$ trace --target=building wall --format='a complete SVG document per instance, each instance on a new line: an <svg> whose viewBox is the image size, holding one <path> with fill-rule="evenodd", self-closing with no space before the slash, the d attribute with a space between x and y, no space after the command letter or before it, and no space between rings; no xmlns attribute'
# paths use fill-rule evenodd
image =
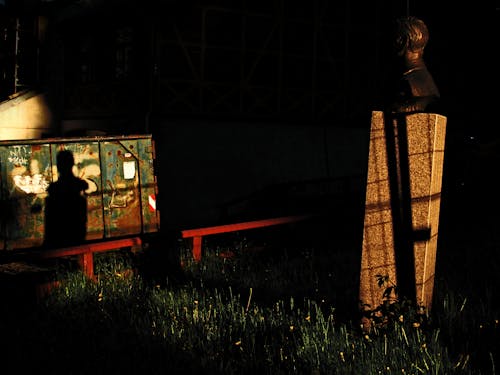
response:
<svg viewBox="0 0 500 375"><path fill-rule="evenodd" d="M0 103L0 140L31 139L42 138L43 135L52 133L52 113L48 105L44 94L30 91L9 100Z"/></svg>
<svg viewBox="0 0 500 375"><path fill-rule="evenodd" d="M316 195L326 186L320 186L323 181L354 177L359 186L353 187L362 191L367 162L369 131L365 128L330 128L316 127L305 124L286 125L271 123L263 124L220 122L208 123L201 121L180 121L176 122L165 122L154 134L160 195L158 201L161 212L162 227L184 227L196 225L214 225L224 219L232 221L232 217L224 218L226 203L233 201L241 203L241 210L253 215L256 220L259 215L286 214L290 212L282 200L287 194L287 186L306 181L318 181L308 186ZM269 194L256 202L245 198L266 190ZM270 207L252 207L252 204L266 205ZM236 212L238 205L232 205Z"/></svg>

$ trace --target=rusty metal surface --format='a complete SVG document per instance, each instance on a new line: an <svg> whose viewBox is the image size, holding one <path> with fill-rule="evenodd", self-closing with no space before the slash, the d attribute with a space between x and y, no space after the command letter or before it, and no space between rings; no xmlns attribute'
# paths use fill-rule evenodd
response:
<svg viewBox="0 0 500 375"><path fill-rule="evenodd" d="M56 138L34 140L0 141L0 250L11 250L41 246L44 238L44 218L45 200L49 184L57 179L56 154L61 150L66 149L72 151L75 159L74 174L88 183L87 198L87 231L86 240L97 240L159 231L159 213L155 205L157 190L156 178L154 168L154 143L150 135L135 135L134 136L102 137Z"/></svg>

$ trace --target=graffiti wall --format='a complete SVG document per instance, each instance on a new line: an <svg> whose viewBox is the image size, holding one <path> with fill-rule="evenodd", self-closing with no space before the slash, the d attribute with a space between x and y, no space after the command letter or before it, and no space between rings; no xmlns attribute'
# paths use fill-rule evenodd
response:
<svg viewBox="0 0 500 375"><path fill-rule="evenodd" d="M74 158L73 174L86 182L88 187L85 193L87 204L87 221L86 240L94 240L159 231L159 214L154 203L157 193L156 178L153 166L154 152L153 142L150 136L134 137L133 136L96 138L60 139L25 141L21 144L13 142L0 142L0 250L8 250L31 247L42 246L44 239L44 218L45 202L50 184L58 180L57 155L60 150L70 150Z"/></svg>

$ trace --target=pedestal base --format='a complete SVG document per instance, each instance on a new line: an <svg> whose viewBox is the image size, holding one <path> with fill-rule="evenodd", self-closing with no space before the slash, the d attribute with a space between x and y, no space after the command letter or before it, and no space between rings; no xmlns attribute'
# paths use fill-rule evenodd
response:
<svg viewBox="0 0 500 375"><path fill-rule="evenodd" d="M382 304L385 287L378 285L378 276L385 277L399 289L410 293L419 305L430 311L434 284L444 152L446 124L446 117L437 114L421 113L386 119L383 112L375 111L372 114L366 194L359 297L363 310L371 310ZM394 298L399 297L392 293L389 297Z"/></svg>

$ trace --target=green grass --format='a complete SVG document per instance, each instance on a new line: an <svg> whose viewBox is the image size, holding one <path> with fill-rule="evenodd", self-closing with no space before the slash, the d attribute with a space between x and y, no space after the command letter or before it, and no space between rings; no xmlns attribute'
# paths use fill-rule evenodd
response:
<svg viewBox="0 0 500 375"><path fill-rule="evenodd" d="M60 274L61 284L37 305L2 316L0 327L3 336L0 351L2 373L13 374L37 371L53 374L181 374L189 373L222 374L494 374L498 370L499 312L493 284L486 290L452 288L447 278L436 280L435 299L432 315L422 322L411 308L369 334L360 329L358 317L352 310L357 294L356 277L342 270L351 259L348 251L329 254L313 249L275 251L257 250L243 237L230 244L209 243L201 263L193 262L189 252L183 244L174 249L184 267L175 274L147 273L148 262L157 263L158 259L147 254L132 257L120 252L96 256L97 282L88 281L81 273L72 271ZM490 277L499 270L492 264L483 276ZM454 268L460 277L458 261ZM233 257L224 256L232 251Z"/></svg>

